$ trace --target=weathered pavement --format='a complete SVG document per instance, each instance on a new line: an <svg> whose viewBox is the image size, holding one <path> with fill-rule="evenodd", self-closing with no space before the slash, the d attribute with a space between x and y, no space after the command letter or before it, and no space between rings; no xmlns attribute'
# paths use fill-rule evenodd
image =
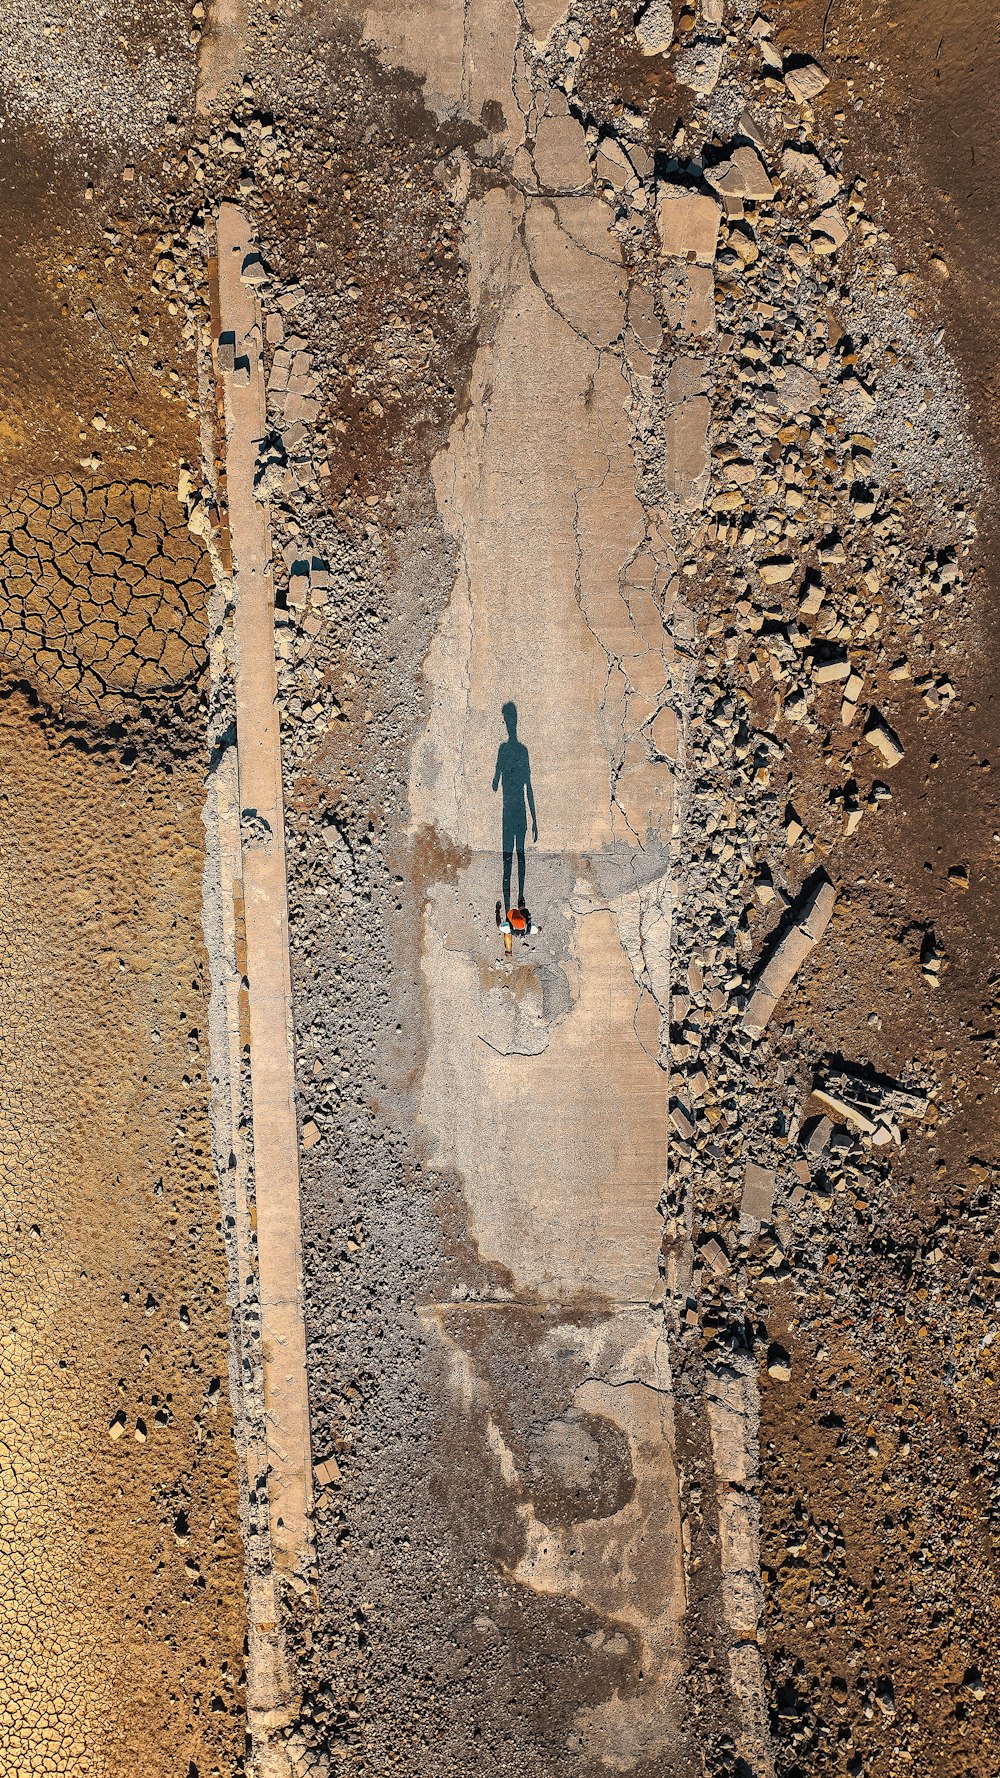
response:
<svg viewBox="0 0 1000 1778"><path fill-rule="evenodd" d="M674 1723L683 1591L669 1368L656 1301L666 1143L666 1080L658 1064L659 1007L668 968L670 766L651 766L638 783L618 783L622 733L654 711L668 677L629 445L621 367L557 311L568 302L584 317L617 300L613 245L595 228L597 260L561 241L551 211L496 192L474 208L472 254L483 270L480 298L500 319L476 366L470 414L437 469L439 496L463 566L427 666L433 709L412 773L413 818L467 858L454 880L430 891L422 954L430 1027L420 1115L434 1164L461 1177L480 1257L499 1268L506 1361L523 1375L526 1410L532 1415L531 1370L567 1353L564 1403L538 1436L564 1490L585 1487L589 1464L608 1462L601 1443L625 1434L619 1510L566 1526L548 1525L506 1443L528 1428L495 1429L496 1463L522 1503L526 1545L515 1579L540 1593L576 1598L637 1637L644 1678L632 1694L580 1714L587 1749L629 1762L667 1747ZM529 751L540 846L528 844L526 898L542 933L502 963L492 907L500 893L501 795L490 789L508 700L517 705L519 738ZM486 1389L461 1304L427 1311L454 1351L465 1388ZM521 234L525 210L553 232L531 264ZM626 692L623 655L641 689ZM541 1310L546 1328L539 1354L534 1327Z"/></svg>
<svg viewBox="0 0 1000 1778"><path fill-rule="evenodd" d="M440 513L456 547L457 579L425 667L431 711L413 763L410 803L418 857L422 829L462 865L428 894L421 947L429 1030L419 1114L432 1165L460 1179L477 1252L498 1278L492 1308L471 1317L464 1301L426 1305L425 1318L452 1355L454 1385L487 1412L493 1459L521 1518L525 1548L508 1578L541 1596L585 1605L637 1664L637 1678L576 1712L577 1748L589 1766L628 1769L677 1745L684 1589L670 1367L658 1297L668 1109L659 1038L669 974L671 764L652 757L643 728L670 697L670 663L661 614L663 564L636 495L627 365L606 347L623 332L626 296L619 249L596 198L548 195L590 185L581 129L564 111L539 123L534 168L524 151L526 191L494 190L467 207L474 313L484 321L467 410L434 468ZM435 105L506 103L516 59L514 22L490 7L474 7L466 28L431 34L430 16L413 9L395 39L393 14L368 16L389 51L426 75ZM503 962L492 909L501 892L502 802L522 795L492 787L509 702L528 753L539 831L537 849L528 839L525 897L542 932ZM609 1494L592 1515L565 1513L600 1470ZM505 1412L492 1398L491 1366L510 1373ZM555 1395L539 1424L536 1387L544 1375ZM530 1441L533 1473L523 1474L512 1452Z"/></svg>

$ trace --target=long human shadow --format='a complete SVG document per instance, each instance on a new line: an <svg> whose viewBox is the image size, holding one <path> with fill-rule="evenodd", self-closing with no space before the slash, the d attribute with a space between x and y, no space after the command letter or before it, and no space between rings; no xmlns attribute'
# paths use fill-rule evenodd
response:
<svg viewBox="0 0 1000 1778"><path fill-rule="evenodd" d="M525 894L525 848L528 817L530 813L533 843L538 839L537 820L528 749L517 735L517 705L509 701L502 706L501 714L507 730L507 738L499 746L492 788L494 793L501 787L502 797L503 906L505 911L511 908L511 887L514 853L517 857L518 888L517 906L523 907Z"/></svg>

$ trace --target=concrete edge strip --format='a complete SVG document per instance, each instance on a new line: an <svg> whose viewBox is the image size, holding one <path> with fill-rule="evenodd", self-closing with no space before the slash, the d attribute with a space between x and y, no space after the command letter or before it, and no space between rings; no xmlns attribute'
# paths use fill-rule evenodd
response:
<svg viewBox="0 0 1000 1778"><path fill-rule="evenodd" d="M228 1021L234 1145L244 1198L249 1198L248 1155L240 1156L237 1075L243 1048L239 1026L249 1027L253 1191L256 1213L256 1275L262 1372L270 1573L261 1576L255 1554L247 1550L249 1622L248 1706L256 1769L262 1778L280 1778L291 1769L281 1747L281 1732L293 1716L298 1694L285 1652L280 1603L282 1585L303 1594L312 1582L312 1480L303 1298L297 1131L280 743L274 639L274 597L268 508L253 493L258 446L266 431L261 319L256 290L241 274L255 250L247 220L235 202L220 205L217 229L218 333L233 336L238 350L218 365L218 334L213 341L216 374L224 396L226 496L233 583L233 688L235 692L238 790L230 824L235 831L220 851L227 948L234 947ZM241 1280L246 1280L252 1240L238 1239ZM248 1485L253 1490L258 1466L246 1451Z"/></svg>

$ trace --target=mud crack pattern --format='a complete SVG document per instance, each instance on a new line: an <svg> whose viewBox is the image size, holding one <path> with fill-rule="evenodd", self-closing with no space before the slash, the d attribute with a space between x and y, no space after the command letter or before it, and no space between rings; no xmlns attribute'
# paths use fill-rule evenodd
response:
<svg viewBox="0 0 1000 1778"><path fill-rule="evenodd" d="M9 681L26 681L47 704L112 719L125 717L131 700L175 692L196 678L202 666L207 625L205 607L212 572L205 548L188 531L174 492L144 483L115 483L85 491L66 478L38 483L18 494L0 528L0 674Z"/></svg>

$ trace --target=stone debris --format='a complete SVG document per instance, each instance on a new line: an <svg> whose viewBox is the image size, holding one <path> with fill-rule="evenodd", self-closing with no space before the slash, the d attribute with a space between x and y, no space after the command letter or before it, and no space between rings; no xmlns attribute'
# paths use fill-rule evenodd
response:
<svg viewBox="0 0 1000 1778"><path fill-rule="evenodd" d="M806 887L768 960L754 980L751 996L743 1015L744 1028L755 1035L762 1032L780 999L807 957L823 935L831 919L836 899L836 888L824 873L818 873Z"/></svg>
<svg viewBox="0 0 1000 1778"><path fill-rule="evenodd" d="M815 60L805 55L795 55L784 60L782 71L784 83L791 96L802 106L809 106L829 84L829 78Z"/></svg>
<svg viewBox="0 0 1000 1778"><path fill-rule="evenodd" d="M740 1211L741 1217L750 1219L758 1223L765 1223L770 1220L776 1186L776 1174L774 1169L761 1166L749 1161L745 1166L743 1190Z"/></svg>
<svg viewBox="0 0 1000 1778"><path fill-rule="evenodd" d="M716 166L705 168L705 179L714 189L727 198L758 202L773 198L774 188L760 155L751 145L744 143L735 147L729 157Z"/></svg>
<svg viewBox="0 0 1000 1778"><path fill-rule="evenodd" d="M674 24L671 0L649 0L637 17L634 29L644 55L649 56L664 53L672 44L674 32Z"/></svg>
<svg viewBox="0 0 1000 1778"><path fill-rule="evenodd" d="M886 766L892 768L899 764L904 757L904 749L898 736L880 712L873 710L869 716L864 729L864 738L872 749L877 752Z"/></svg>
<svg viewBox="0 0 1000 1778"><path fill-rule="evenodd" d="M872 1140L875 1147L890 1142L901 1145L901 1124L905 1118L924 1119L930 1104L929 1095L905 1087L896 1082L867 1071L836 1064L829 1063L819 1070L814 1080L811 1097L834 1123L846 1125Z"/></svg>

